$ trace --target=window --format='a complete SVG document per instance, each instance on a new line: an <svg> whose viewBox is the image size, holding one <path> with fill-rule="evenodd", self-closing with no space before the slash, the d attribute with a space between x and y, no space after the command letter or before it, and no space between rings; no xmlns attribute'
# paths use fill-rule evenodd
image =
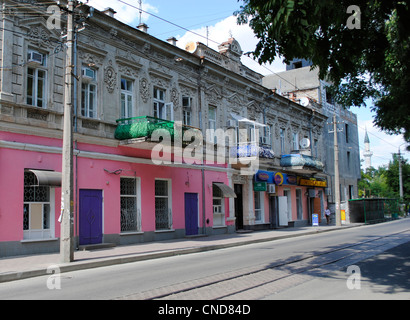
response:
<svg viewBox="0 0 410 320"><path fill-rule="evenodd" d="M83 78L81 98L81 115L84 117L93 118L97 118L97 92L96 75L96 71L92 69L88 68L83 68Z"/></svg>
<svg viewBox="0 0 410 320"><path fill-rule="evenodd" d="M26 104L34 106L41 108L46 108L46 82L47 74L46 63L47 61L46 56L34 51L29 51L28 56L27 81L27 92L26 90L27 97Z"/></svg>
<svg viewBox="0 0 410 320"><path fill-rule="evenodd" d="M133 115L132 108L133 110L133 82L129 80L123 79L121 79L121 118L131 118Z"/></svg>
<svg viewBox="0 0 410 320"><path fill-rule="evenodd" d="M182 98L183 110L183 124L189 126L191 126L191 121L192 103L192 98L188 97L184 97Z"/></svg>
<svg viewBox="0 0 410 320"><path fill-rule="evenodd" d="M347 124L345 124L345 133L346 143L349 143L349 125Z"/></svg>
<svg viewBox="0 0 410 320"><path fill-rule="evenodd" d="M120 189L121 211L121 232L141 231L141 218L140 211L138 207L138 182L136 178L120 178Z"/></svg>
<svg viewBox="0 0 410 320"><path fill-rule="evenodd" d="M349 152L347 152L347 169L350 170L351 168L351 153Z"/></svg>
<svg viewBox="0 0 410 320"><path fill-rule="evenodd" d="M298 149L299 151L299 134L294 132L292 135L292 144L293 150L297 151Z"/></svg>
<svg viewBox="0 0 410 320"><path fill-rule="evenodd" d="M329 104L334 104L334 99L332 93L331 94L330 89L326 88L326 102Z"/></svg>
<svg viewBox="0 0 410 320"><path fill-rule="evenodd" d="M209 137L209 141L210 141L216 144L217 142L217 137L215 133L216 128L217 116L217 111L216 107L212 106L209 106L208 113L208 121ZM213 129L213 133L212 131Z"/></svg>
<svg viewBox="0 0 410 320"><path fill-rule="evenodd" d="M264 198L264 192L254 192L254 197L255 215L255 221L261 223L263 222L264 204L263 202Z"/></svg>
<svg viewBox="0 0 410 320"><path fill-rule="evenodd" d="M216 227L220 226L224 226L225 206L225 199L223 196L221 189L214 185L213 186L213 226Z"/></svg>
<svg viewBox="0 0 410 320"><path fill-rule="evenodd" d="M155 180L155 216L156 230L167 230L172 229L172 220L171 199L171 194L170 181L166 180Z"/></svg>
<svg viewBox="0 0 410 320"><path fill-rule="evenodd" d="M174 117L173 112L173 104L171 103L165 103L165 91L161 89L155 88L154 89L154 117L157 118L170 121L173 121Z"/></svg>
<svg viewBox="0 0 410 320"><path fill-rule="evenodd" d="M318 158L319 157L318 152L318 141L316 138L314 141L314 146L313 144L314 150L314 157Z"/></svg>
<svg viewBox="0 0 410 320"><path fill-rule="evenodd" d="M280 139L281 153L282 155L285 154L285 129L281 128L280 131Z"/></svg>
<svg viewBox="0 0 410 320"><path fill-rule="evenodd" d="M24 239L48 239L53 237L52 231L54 216L50 188L51 187L39 186L35 186L38 184L37 179L34 173L27 171L24 174L24 189L23 222L23 227Z"/></svg>

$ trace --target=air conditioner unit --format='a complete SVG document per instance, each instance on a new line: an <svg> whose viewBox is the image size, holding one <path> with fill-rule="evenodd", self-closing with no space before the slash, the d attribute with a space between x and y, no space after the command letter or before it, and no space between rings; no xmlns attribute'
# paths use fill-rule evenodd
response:
<svg viewBox="0 0 410 320"><path fill-rule="evenodd" d="M271 194L275 194L276 192L276 185L274 184L268 184L268 193Z"/></svg>
<svg viewBox="0 0 410 320"><path fill-rule="evenodd" d="M82 71L82 77L86 79L91 79L89 80L95 79L95 70L94 70L90 68L83 68Z"/></svg>
<svg viewBox="0 0 410 320"><path fill-rule="evenodd" d="M263 144L268 144L269 140L269 138L264 136L260 137L260 143Z"/></svg>
<svg viewBox="0 0 410 320"><path fill-rule="evenodd" d="M238 125L237 124L236 120L229 119L228 121L227 119L227 124L225 125L229 128L234 128Z"/></svg>
<svg viewBox="0 0 410 320"><path fill-rule="evenodd" d="M39 65L43 64L43 54L37 53L39 52L33 52L33 51L28 53L28 63L35 64L39 64Z"/></svg>

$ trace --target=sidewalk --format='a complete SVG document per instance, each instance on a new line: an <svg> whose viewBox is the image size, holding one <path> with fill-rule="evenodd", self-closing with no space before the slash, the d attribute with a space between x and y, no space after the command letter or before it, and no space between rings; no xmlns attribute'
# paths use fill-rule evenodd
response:
<svg viewBox="0 0 410 320"><path fill-rule="evenodd" d="M116 247L90 251L76 251L74 254L75 261L69 264L61 264L59 253L27 256L9 257L0 259L0 283L33 277L47 275L47 268L53 266L58 266L62 273L67 272L114 265L186 254L202 252L251 244L271 241L288 238L333 231L360 226L363 224L350 224L339 227L333 226L327 226L291 228L245 233L239 233L193 238L188 238Z"/></svg>

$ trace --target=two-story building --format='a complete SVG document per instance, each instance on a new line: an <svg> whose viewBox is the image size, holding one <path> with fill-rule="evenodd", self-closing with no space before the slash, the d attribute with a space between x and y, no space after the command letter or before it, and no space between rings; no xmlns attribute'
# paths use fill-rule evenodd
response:
<svg viewBox="0 0 410 320"><path fill-rule="evenodd" d="M308 222L311 214L324 207L322 193L326 183L321 157L322 129L326 118L321 114L321 105L304 105L273 93L262 85L262 76L241 64L242 51L238 42L231 38L216 51L200 43L189 45L185 51L177 47L173 38L168 43L149 35L144 25L134 28L117 21L111 9L104 12L95 11L93 17L88 19L85 30L77 33L75 53L74 98L74 234L77 247L102 243L127 244L180 238L189 235L232 233L239 229L270 228ZM0 256L57 251L59 247L61 200L61 181L65 62L64 41L60 30L50 29L47 23L49 2L4 1L1 18L0 129Z"/></svg>

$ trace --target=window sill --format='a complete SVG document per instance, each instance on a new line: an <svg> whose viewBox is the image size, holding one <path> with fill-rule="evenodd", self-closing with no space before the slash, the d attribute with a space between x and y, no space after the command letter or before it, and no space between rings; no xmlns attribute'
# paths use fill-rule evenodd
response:
<svg viewBox="0 0 410 320"><path fill-rule="evenodd" d="M155 233L162 233L175 232L175 229L169 229L165 230L155 230Z"/></svg>
<svg viewBox="0 0 410 320"><path fill-rule="evenodd" d="M120 236L129 236L138 235L142 235L145 233L141 231L133 231L131 232L122 232L121 231Z"/></svg>
<svg viewBox="0 0 410 320"><path fill-rule="evenodd" d="M60 239L58 238L50 238L46 239L27 239L19 241L23 244L26 243L31 243L44 242L48 242L57 241Z"/></svg>

